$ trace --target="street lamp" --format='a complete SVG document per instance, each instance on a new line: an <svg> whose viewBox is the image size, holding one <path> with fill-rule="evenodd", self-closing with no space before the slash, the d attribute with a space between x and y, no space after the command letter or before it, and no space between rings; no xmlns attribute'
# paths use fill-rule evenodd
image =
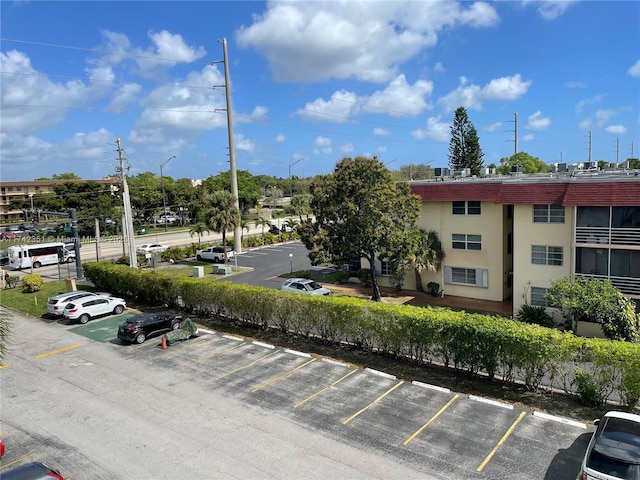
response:
<svg viewBox="0 0 640 480"><path fill-rule="evenodd" d="M174 156L172 156L160 165L161 181L161 185L163 200L163 214L164 218L165 232L168 230L167 221L166 204L166 200L164 187L163 174L163 167L167 165L171 160L176 158L175 154Z"/></svg>
<svg viewBox="0 0 640 480"><path fill-rule="evenodd" d="M291 276L293 273L293 254L291 253L289 253L290 263L291 266L290 271Z"/></svg>
<svg viewBox="0 0 640 480"><path fill-rule="evenodd" d="M290 198L292 198L293 194L292 195L293 187L293 182L291 172L291 167L303 160L303 158L301 158L289 165L289 169L290 189Z"/></svg>

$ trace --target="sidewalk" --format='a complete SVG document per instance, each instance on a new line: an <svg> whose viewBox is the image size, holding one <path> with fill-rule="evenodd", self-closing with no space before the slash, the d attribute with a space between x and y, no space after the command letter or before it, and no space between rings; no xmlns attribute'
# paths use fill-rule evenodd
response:
<svg viewBox="0 0 640 480"><path fill-rule="evenodd" d="M379 287L382 298L393 298L402 300L401 303L417 306L435 306L448 307L453 309L490 314L495 314L507 317L511 317L513 312L511 298L502 302L484 300L480 300L453 296L435 297L427 293L410 290L404 290L398 291L392 288L386 287ZM371 288L355 283L341 284L343 285L324 284L325 287L331 290L344 291L353 291L371 297Z"/></svg>

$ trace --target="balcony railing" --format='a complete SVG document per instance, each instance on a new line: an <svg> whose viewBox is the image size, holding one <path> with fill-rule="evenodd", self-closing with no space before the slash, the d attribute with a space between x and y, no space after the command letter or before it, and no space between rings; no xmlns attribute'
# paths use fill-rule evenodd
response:
<svg viewBox="0 0 640 480"><path fill-rule="evenodd" d="M620 277L616 276L608 277L605 275L600 275L576 273L577 278L578 277L594 278L603 280L607 279L611 281L612 285L625 295L636 298L640 298L640 278L628 277Z"/></svg>
<svg viewBox="0 0 640 480"><path fill-rule="evenodd" d="M613 245L619 245L640 246L640 228L619 228L597 227L576 227L576 244L590 244Z"/></svg>

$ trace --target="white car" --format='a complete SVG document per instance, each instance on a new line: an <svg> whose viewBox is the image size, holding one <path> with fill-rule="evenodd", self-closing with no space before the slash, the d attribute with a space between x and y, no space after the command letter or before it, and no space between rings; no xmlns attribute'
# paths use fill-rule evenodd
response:
<svg viewBox="0 0 640 480"><path fill-rule="evenodd" d="M324 295L326 296L331 295L331 291L325 288L319 283L313 280L302 278L291 278L282 283L281 290L299 293L304 293L314 295Z"/></svg>
<svg viewBox="0 0 640 480"><path fill-rule="evenodd" d="M47 303L47 313L50 315L59 317L63 315L64 309L67 303L84 297L107 296L110 294L98 294L86 291L74 291L60 294L49 299Z"/></svg>
<svg viewBox="0 0 640 480"><path fill-rule="evenodd" d="M139 255L144 255L148 253L162 252L166 251L169 247L165 245L159 244L144 244L137 247L136 252Z"/></svg>
<svg viewBox="0 0 640 480"><path fill-rule="evenodd" d="M594 422L597 426L586 451L582 464L580 480L617 480L640 479L640 415L615 411L609 411L601 419Z"/></svg>
<svg viewBox="0 0 640 480"><path fill-rule="evenodd" d="M126 306L125 299L114 297L94 296L96 297L82 297L67 303L63 311L63 316L68 319L73 320L79 320L80 323L85 324L91 319L99 316L111 314L120 314L125 310Z"/></svg>
<svg viewBox="0 0 640 480"><path fill-rule="evenodd" d="M196 260L201 261L211 261L215 263L221 263L225 261L225 255L228 260L234 258L235 253L232 247L228 246L226 248L222 246L214 246L199 250L196 251Z"/></svg>

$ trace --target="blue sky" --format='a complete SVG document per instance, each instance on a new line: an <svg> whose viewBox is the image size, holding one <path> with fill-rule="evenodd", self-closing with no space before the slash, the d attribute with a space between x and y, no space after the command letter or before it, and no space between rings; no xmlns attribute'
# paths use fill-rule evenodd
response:
<svg viewBox="0 0 640 480"><path fill-rule="evenodd" d="M117 156L115 140L120 137L132 176L149 170L160 175L160 164L175 155L162 172L174 178L206 178L229 168L225 89L224 72L221 39L227 38L237 168L259 174L308 176L329 173L343 156L376 155L392 169L409 164L448 165L449 128L456 107L465 106L478 133L486 165L514 154L514 112L518 117L518 148L548 163L587 161L590 134L592 160L620 161L640 155L640 1L530 1L467 2L330 0L326 1L218 2L68 2L59 1L1 2L1 46L0 175L3 180L29 180L69 171L89 180L113 174Z"/></svg>

